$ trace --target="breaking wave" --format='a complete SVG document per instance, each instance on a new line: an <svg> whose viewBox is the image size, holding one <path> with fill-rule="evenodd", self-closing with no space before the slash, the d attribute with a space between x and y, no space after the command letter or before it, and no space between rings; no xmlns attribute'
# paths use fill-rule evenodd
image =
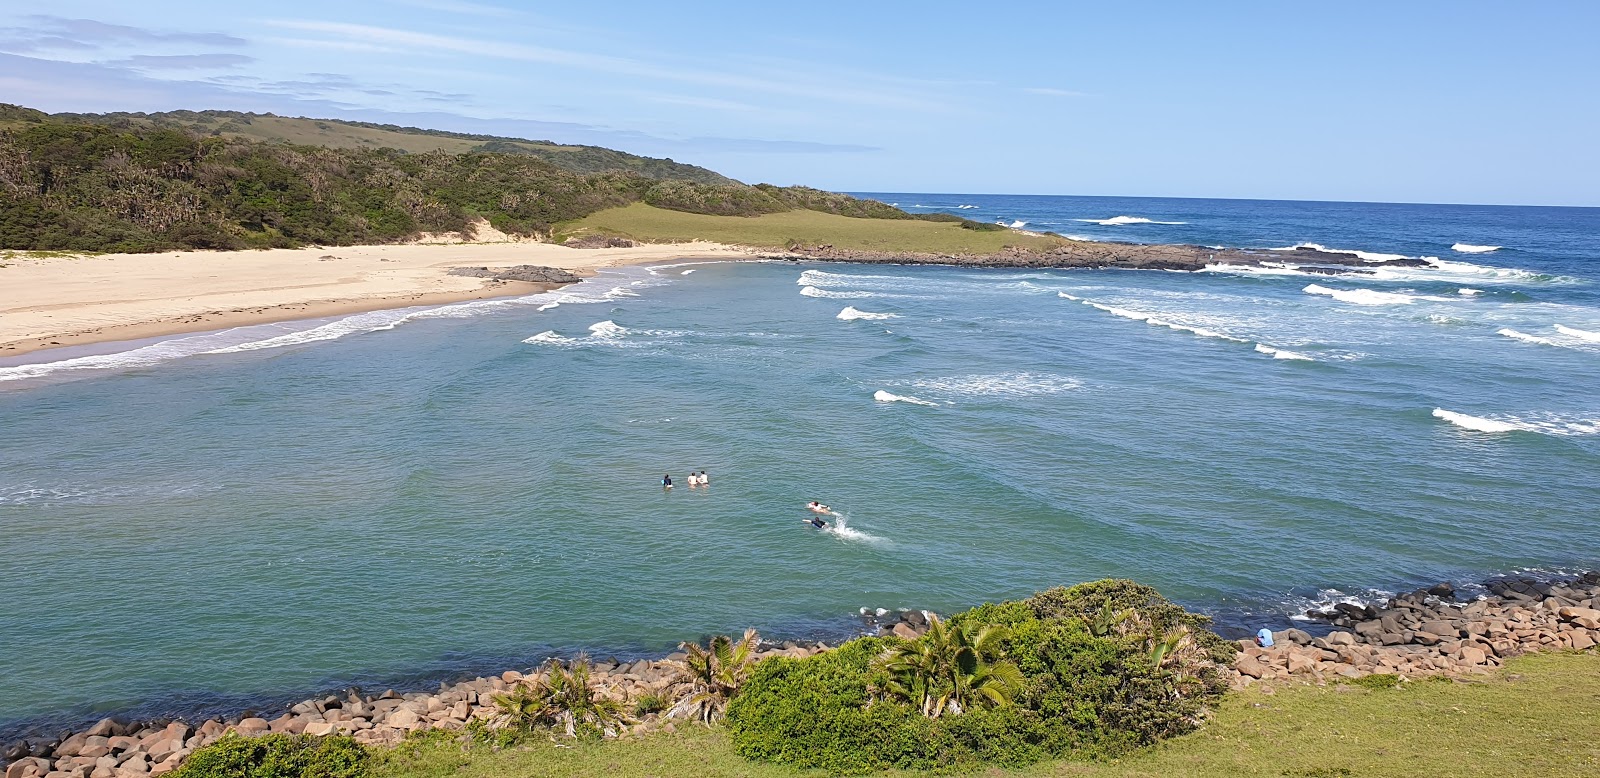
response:
<svg viewBox="0 0 1600 778"><path fill-rule="evenodd" d="M1241 343L1250 343L1249 339L1241 338L1204 328L1186 325L1161 319L1152 314L1101 304L1063 292L1058 292L1058 296L1081 303L1116 316L1146 323L1153 326L1158 326L1189 333L1202 337L1214 338Z"/></svg>
<svg viewBox="0 0 1600 778"><path fill-rule="evenodd" d="M1136 224L1181 225L1188 223L1180 221L1158 221L1143 217L1121 215L1105 219L1074 219L1074 221L1089 223L1105 226L1120 226Z"/></svg>
<svg viewBox="0 0 1600 778"><path fill-rule="evenodd" d="M937 403L910 396L897 395L883 390L876 390L872 398L878 402L884 403L901 402L930 407L938 407Z"/></svg>
<svg viewBox="0 0 1600 778"><path fill-rule="evenodd" d="M1321 252L1352 255L1370 262L1381 262L1410 258L1405 255L1363 251L1359 250L1330 248L1320 244L1308 242L1303 242L1290 246L1273 248L1268 250L1277 251L1295 251L1301 249L1309 249Z"/></svg>
<svg viewBox="0 0 1600 778"><path fill-rule="evenodd" d="M1522 332L1509 328L1498 329L1496 334L1516 340L1532 344L1554 346L1560 347L1564 345L1556 341Z"/></svg>
<svg viewBox="0 0 1600 778"><path fill-rule="evenodd" d="M1340 301L1360 305L1377 305L1410 304L1419 299L1437 299L1435 298L1419 298L1418 296L1364 289L1334 289L1311 283L1302 290L1307 293L1327 296Z"/></svg>
<svg viewBox="0 0 1600 778"><path fill-rule="evenodd" d="M1274 359L1308 361L1316 361L1313 357L1301 353L1273 347L1260 343L1255 343L1254 350L1260 353L1271 355Z"/></svg>
<svg viewBox="0 0 1600 778"><path fill-rule="evenodd" d="M1073 378L1043 373L1020 372L994 373L908 381L904 385L945 397L1022 397L1055 394L1081 388L1082 382Z"/></svg>
<svg viewBox="0 0 1600 778"><path fill-rule="evenodd" d="M862 291L844 291L826 290L811 286L805 286L800 291L801 295L815 298L836 299L863 299L875 297L874 293Z"/></svg>
<svg viewBox="0 0 1600 778"><path fill-rule="evenodd" d="M1600 342L1600 332L1588 331L1569 327L1559 324L1555 324L1554 327L1559 333L1572 337L1592 342Z"/></svg>
<svg viewBox="0 0 1600 778"><path fill-rule="evenodd" d="M1600 419L1582 419L1556 414L1535 414L1528 417L1509 416L1496 419L1469 415L1436 407L1432 412L1432 416L1446 421L1460 428L1477 432L1502 433L1521 431L1563 436L1587 435L1600 434Z"/></svg>
<svg viewBox="0 0 1600 778"><path fill-rule="evenodd" d="M859 310L851 306L846 306L835 318L846 321L861 320L884 320L888 319L899 318L898 314L869 312Z"/></svg>
<svg viewBox="0 0 1600 778"><path fill-rule="evenodd" d="M1461 243L1457 243L1451 246L1452 251L1463 253L1469 253L1473 254L1494 252L1504 247L1500 246L1477 245Z"/></svg>

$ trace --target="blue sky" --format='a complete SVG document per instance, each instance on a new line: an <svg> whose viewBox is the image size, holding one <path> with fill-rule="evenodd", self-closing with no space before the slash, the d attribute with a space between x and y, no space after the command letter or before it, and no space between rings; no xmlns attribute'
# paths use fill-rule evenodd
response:
<svg viewBox="0 0 1600 778"><path fill-rule="evenodd" d="M1600 205L1600 2L1409 2L851 3L649 2L519 3L506 0L426 0L251 3L59 1L0 13L0 99L54 112L222 108L377 121L602 145L701 164L749 182L798 183L845 191L965 192Z"/></svg>

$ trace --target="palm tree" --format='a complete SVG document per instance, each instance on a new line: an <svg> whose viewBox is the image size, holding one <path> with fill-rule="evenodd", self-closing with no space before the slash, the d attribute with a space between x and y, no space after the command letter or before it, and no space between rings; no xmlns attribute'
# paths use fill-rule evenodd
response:
<svg viewBox="0 0 1600 778"><path fill-rule="evenodd" d="M568 665L555 658L550 659L544 672L524 681L509 694L494 695L493 699L500 711L491 724L498 728L514 728L526 731L536 725L546 725L563 729L568 737L575 737L580 729L596 731L606 737L617 736L628 720L622 703L604 695L603 690L592 681L588 658L581 656Z"/></svg>
<svg viewBox="0 0 1600 778"><path fill-rule="evenodd" d="M737 642L728 636L715 636L703 647L696 643L684 643L679 645L686 653L685 664L687 668L688 689L668 713L669 717L692 716L707 724L724 715L728 704L745 682L754 663L754 653L759 642L759 636L755 629L748 629Z"/></svg>
<svg viewBox="0 0 1600 778"><path fill-rule="evenodd" d="M917 640L890 648L879 657L880 667L890 676L881 691L917 705L924 716L936 719L946 712L957 714L977 706L1000 706L1010 704L1023 686L1023 677L1019 669L1009 661L989 661L988 657L996 656L1007 631L1000 625L970 625L953 629L936 616L931 616L926 634Z"/></svg>

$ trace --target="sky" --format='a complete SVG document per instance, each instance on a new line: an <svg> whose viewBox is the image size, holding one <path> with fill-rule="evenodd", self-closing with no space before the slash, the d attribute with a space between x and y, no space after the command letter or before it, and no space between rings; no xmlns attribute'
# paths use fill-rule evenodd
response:
<svg viewBox="0 0 1600 778"><path fill-rule="evenodd" d="M807 3L434 0L245 3L57 0L0 10L0 99L56 113L221 109L372 121L597 145L703 165L741 180L852 191L1107 195L1600 206L1600 2L1223 2Z"/></svg>

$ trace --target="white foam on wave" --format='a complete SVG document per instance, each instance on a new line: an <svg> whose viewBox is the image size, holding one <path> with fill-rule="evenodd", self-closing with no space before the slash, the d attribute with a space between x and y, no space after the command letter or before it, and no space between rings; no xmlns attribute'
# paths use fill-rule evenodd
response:
<svg viewBox="0 0 1600 778"><path fill-rule="evenodd" d="M969 204L962 204L957 206L958 209L977 209L981 206Z"/></svg>
<svg viewBox="0 0 1600 778"><path fill-rule="evenodd" d="M1418 296L1365 289L1334 289L1311 283L1302 290L1306 293L1327 296L1339 301L1359 305L1373 306L1378 305L1411 304L1422 298Z"/></svg>
<svg viewBox="0 0 1600 778"><path fill-rule="evenodd" d="M1055 394L1079 389L1083 384L1078 379L1045 373L1019 372L993 373L912 380L903 385L944 396L971 397L1023 397Z"/></svg>
<svg viewBox="0 0 1600 778"><path fill-rule="evenodd" d="M692 268L681 271L680 275L685 276L696 272L696 269Z"/></svg>
<svg viewBox="0 0 1600 778"><path fill-rule="evenodd" d="M1326 253L1349 254L1370 262L1380 262L1404 259L1409 259L1408 255L1363 251L1361 250L1330 248L1320 244L1308 242L1303 242L1291 246L1271 248L1272 251L1295 251L1301 249L1309 249Z"/></svg>
<svg viewBox="0 0 1600 778"><path fill-rule="evenodd" d="M1560 436L1580 436L1600 434L1600 419L1578 417L1570 415L1547 413L1534 413L1523 416L1502 415L1497 418L1488 418L1435 408L1431 415L1463 429L1477 432L1494 433L1504 433L1520 431Z"/></svg>
<svg viewBox="0 0 1600 778"><path fill-rule="evenodd" d="M1600 342L1600 332L1589 331L1568 327L1561 324L1555 324L1554 327L1559 333L1572 337L1591 342Z"/></svg>
<svg viewBox="0 0 1600 778"><path fill-rule="evenodd" d="M1477 296L1482 294L1482 290L1464 287L1458 289L1458 294L1464 296Z"/></svg>
<svg viewBox="0 0 1600 778"><path fill-rule="evenodd" d="M805 286L800 291L801 295L810 297L828 299L865 299L878 296L871 292L859 291L846 291L826 290L811 286Z"/></svg>
<svg viewBox="0 0 1600 778"><path fill-rule="evenodd" d="M1432 416L1444 420L1461 428L1480 432L1499 433L1515 431L1521 428L1518 425L1446 410L1441 408L1435 408L1432 412Z"/></svg>
<svg viewBox="0 0 1600 778"><path fill-rule="evenodd" d="M1301 353L1273 347L1260 343L1255 343L1254 350L1260 353L1271 355L1275 359L1304 361L1317 361L1312 357Z"/></svg>
<svg viewBox="0 0 1600 778"><path fill-rule="evenodd" d="M938 407L937 403L910 396L897 395L883 390L876 390L872 398L878 402L884 403L901 402L930 407Z"/></svg>
<svg viewBox="0 0 1600 778"><path fill-rule="evenodd" d="M1097 224L1103 226L1121 226L1137 224L1183 225L1188 223L1180 221L1158 221L1143 217L1120 215L1105 219L1074 219L1074 221Z"/></svg>
<svg viewBox="0 0 1600 778"><path fill-rule="evenodd" d="M1205 328L1187 325L1162 319L1153 314L1101 304L1063 292L1058 292L1058 296L1081 303L1116 316L1144 322L1150 325L1162 327L1193 334L1202 337L1221 339L1241 343L1250 343L1249 339L1241 338Z"/></svg>
<svg viewBox="0 0 1600 778"><path fill-rule="evenodd" d="M1504 247L1501 246L1479 245L1461 243L1458 242L1451 246L1451 250L1462 253L1469 253L1473 254L1494 252Z"/></svg>
<svg viewBox="0 0 1600 778"><path fill-rule="evenodd" d="M846 306L835 318L846 321L863 320L884 320L888 319L899 318L898 314L870 312L858 310L852 306Z"/></svg>
<svg viewBox="0 0 1600 778"><path fill-rule="evenodd" d="M1532 344L1561 347L1560 346L1564 345L1556 341L1522 332L1509 328L1498 329L1496 334L1516 340Z"/></svg>
<svg viewBox="0 0 1600 778"><path fill-rule="evenodd" d="M907 279L894 276L836 273L813 269L809 269L802 272L795 283L800 286L825 287L837 287L880 286L882 282L901 283Z"/></svg>
<svg viewBox="0 0 1600 778"><path fill-rule="evenodd" d="M1235 274L1242 275L1293 276L1304 276L1312 274L1301 271L1297 266L1278 263L1266 264L1262 266L1254 266L1223 263L1213 263L1203 266L1202 272Z"/></svg>

